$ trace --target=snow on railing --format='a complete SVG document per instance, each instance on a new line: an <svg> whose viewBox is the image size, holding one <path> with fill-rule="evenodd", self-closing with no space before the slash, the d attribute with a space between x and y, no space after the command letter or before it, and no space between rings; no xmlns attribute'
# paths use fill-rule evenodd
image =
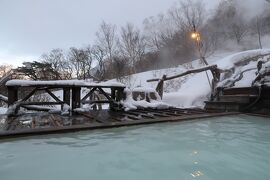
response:
<svg viewBox="0 0 270 180"><path fill-rule="evenodd" d="M11 80L6 83L6 86L22 86L20 87L27 86L83 86L98 86L105 87L112 86L125 87L125 85L121 83L117 82L102 82L98 83L92 82L87 82L83 80L64 80L46 81L41 81L23 80Z"/></svg>

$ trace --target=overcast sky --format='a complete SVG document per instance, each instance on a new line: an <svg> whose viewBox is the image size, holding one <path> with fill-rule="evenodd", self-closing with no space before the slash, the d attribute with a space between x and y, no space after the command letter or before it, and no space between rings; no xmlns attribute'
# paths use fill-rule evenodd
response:
<svg viewBox="0 0 270 180"><path fill-rule="evenodd" d="M42 53L47 52L54 48L62 48L66 49L73 46L80 47L91 43L94 39L95 33L102 20L118 25L123 25L127 22L131 22L139 26L146 17L154 16L161 12L164 12L171 7L176 0L0 0L0 64L7 63L17 65L24 61L32 61L37 59ZM205 0L205 4L210 8L217 4L218 0ZM252 2L256 2L261 0L247 0Z"/></svg>

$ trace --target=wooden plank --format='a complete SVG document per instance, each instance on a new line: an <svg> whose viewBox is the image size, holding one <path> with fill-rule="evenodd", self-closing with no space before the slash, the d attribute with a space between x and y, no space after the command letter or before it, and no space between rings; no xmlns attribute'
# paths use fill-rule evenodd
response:
<svg viewBox="0 0 270 180"><path fill-rule="evenodd" d="M177 114L170 112L169 112L165 110L160 110L152 109L148 109L146 110L140 110L141 112L145 112L145 113L149 112L150 113L156 113L163 114L169 116L180 116L184 114Z"/></svg>
<svg viewBox="0 0 270 180"><path fill-rule="evenodd" d="M127 111L131 114L132 114L143 117L153 119L155 119L154 115L149 115L148 112L143 112L135 110L131 110L133 111Z"/></svg>
<svg viewBox="0 0 270 180"><path fill-rule="evenodd" d="M114 101L104 100L97 100L93 101L89 100L90 101L83 101L82 104L94 104L98 103L103 104L107 103L111 103Z"/></svg>
<svg viewBox="0 0 270 180"><path fill-rule="evenodd" d="M138 109L140 110L137 111L142 112L152 114L155 116L164 117L172 117L169 115L167 115L163 113L158 112L154 110L149 109L145 110Z"/></svg>
<svg viewBox="0 0 270 180"><path fill-rule="evenodd" d="M22 105L22 107L28 110L41 111L49 111L53 109L54 108L50 108L41 106L37 107L37 106L26 105Z"/></svg>
<svg viewBox="0 0 270 180"><path fill-rule="evenodd" d="M65 103L62 101L60 102L22 102L18 103L19 106L30 105L60 105Z"/></svg>
<svg viewBox="0 0 270 180"><path fill-rule="evenodd" d="M137 116L138 115L133 115L123 111L119 112L120 111L114 111L113 114L124 117L126 117L132 120L139 120L142 119Z"/></svg>

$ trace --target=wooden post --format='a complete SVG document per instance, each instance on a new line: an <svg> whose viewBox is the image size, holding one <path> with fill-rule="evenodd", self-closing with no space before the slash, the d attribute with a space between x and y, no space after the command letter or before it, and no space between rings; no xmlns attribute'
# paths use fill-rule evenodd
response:
<svg viewBox="0 0 270 180"><path fill-rule="evenodd" d="M117 88L115 100L118 104L117 108L120 110L122 108L122 104L121 106L120 101L124 99L124 88L122 87L118 87L120 88Z"/></svg>
<svg viewBox="0 0 270 180"><path fill-rule="evenodd" d="M8 106L14 105L15 102L18 101L18 88L13 86L9 86L7 87L8 89Z"/></svg>
<svg viewBox="0 0 270 180"><path fill-rule="evenodd" d="M156 90L158 93L161 99L163 98L163 94L164 82L166 79L167 78L166 75L163 75L162 79L160 80L156 88Z"/></svg>
<svg viewBox="0 0 270 180"><path fill-rule="evenodd" d="M115 88L111 88L111 97L113 100L117 100L115 99L116 97L116 89Z"/></svg>
<svg viewBox="0 0 270 180"><path fill-rule="evenodd" d="M70 106L70 88L63 88L63 99L64 103Z"/></svg>
<svg viewBox="0 0 270 180"><path fill-rule="evenodd" d="M116 97L115 101L116 99L116 102L119 102L124 99L124 88L123 87L119 87L117 90Z"/></svg>
<svg viewBox="0 0 270 180"><path fill-rule="evenodd" d="M77 109L75 108L80 108L81 100L81 87L72 87L72 110Z"/></svg>
<svg viewBox="0 0 270 180"><path fill-rule="evenodd" d="M111 90L111 99L116 102L117 101L118 91L117 89L116 91L116 89L112 87ZM109 106L110 110L114 110L115 106L116 106L114 102L110 102Z"/></svg>

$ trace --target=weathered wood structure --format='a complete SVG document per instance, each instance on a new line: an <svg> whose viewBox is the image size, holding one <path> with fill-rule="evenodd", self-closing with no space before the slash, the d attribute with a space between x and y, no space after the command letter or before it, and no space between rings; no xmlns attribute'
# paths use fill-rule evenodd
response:
<svg viewBox="0 0 270 180"><path fill-rule="evenodd" d="M221 88L218 96L215 100L211 101L206 101L205 110L210 110L233 111L252 112L260 110L267 109L270 111L270 87L264 86L260 87L253 87L231 88Z"/></svg>
<svg viewBox="0 0 270 180"><path fill-rule="evenodd" d="M63 105L65 104L71 107L72 112L73 111L78 108L80 108L82 104L91 104L108 103L111 109L121 109L120 101L124 98L124 86L108 85L101 85L97 84L89 85L65 83L54 84L46 82L40 82L36 84L29 84L27 85L18 83L14 84L11 83L6 85L8 89L8 105L9 107L13 106L15 114L16 114L21 106L27 109L33 107L33 105L43 106L50 105ZM47 93L55 101L43 102L38 102L28 101L37 91L42 91ZM21 99L18 98L18 94L22 87L26 87L34 89ZM63 90L63 98L61 101L51 90ZM105 99L93 100L91 98L95 92L102 94ZM82 88L89 89L89 92L83 97L81 97L81 92Z"/></svg>
<svg viewBox="0 0 270 180"><path fill-rule="evenodd" d="M189 70L183 73L173 76L167 77L165 74L161 79L155 78L157 79L151 79L146 81L149 82L153 82L158 81L158 86L157 84L156 90L159 94L162 99L163 95L163 90L164 82L170 80L171 80L185 76L190 74L203 72L206 71L210 70L210 71L212 74L213 78L211 86L212 90L212 95L213 97L216 92L215 93L215 88L217 84L220 80L220 75L222 71L221 69L218 69L217 65L210 65L212 66L208 66L201 68Z"/></svg>
<svg viewBox="0 0 270 180"><path fill-rule="evenodd" d="M195 119L238 114L234 112L230 113L226 113L218 111L207 111L199 109L181 109L173 108L161 110L153 109L140 109L129 111L112 111L104 110L98 111L80 112L75 116L62 116L59 114L50 114L46 113L32 114L25 114L20 116L12 117L8 117L4 115L0 115L0 119L5 119L5 121L0 121L0 139L11 138L22 136L27 136L47 134L56 133L64 133L77 131L98 129L111 128L126 126L130 126L137 125L158 123L167 122L173 122L191 120Z"/></svg>

